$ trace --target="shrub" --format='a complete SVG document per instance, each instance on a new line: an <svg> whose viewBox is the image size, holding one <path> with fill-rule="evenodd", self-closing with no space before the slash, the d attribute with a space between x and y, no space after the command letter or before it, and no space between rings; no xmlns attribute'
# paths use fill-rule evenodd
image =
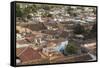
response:
<svg viewBox="0 0 100 68"><path fill-rule="evenodd" d="M74 28L74 33L77 34L81 34L85 32L85 30L83 26L79 24L77 24Z"/></svg>
<svg viewBox="0 0 100 68"><path fill-rule="evenodd" d="M78 49L78 47L75 42L69 42L68 45L67 44L64 51L66 55L66 53L69 54L76 54Z"/></svg>

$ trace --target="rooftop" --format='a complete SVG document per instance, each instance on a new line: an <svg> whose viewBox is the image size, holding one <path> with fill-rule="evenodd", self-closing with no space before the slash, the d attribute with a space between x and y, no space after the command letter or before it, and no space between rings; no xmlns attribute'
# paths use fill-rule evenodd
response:
<svg viewBox="0 0 100 68"><path fill-rule="evenodd" d="M26 62L38 59L42 58L41 57L41 56L38 51L34 50L30 47L25 47L23 48L17 48L16 53L17 51L17 55L21 60L22 62Z"/></svg>

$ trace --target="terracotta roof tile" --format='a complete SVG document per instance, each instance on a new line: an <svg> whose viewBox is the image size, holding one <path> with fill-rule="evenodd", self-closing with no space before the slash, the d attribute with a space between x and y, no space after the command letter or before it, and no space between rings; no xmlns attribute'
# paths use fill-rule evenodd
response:
<svg viewBox="0 0 100 68"><path fill-rule="evenodd" d="M17 40L16 43L21 44L27 44L30 43L26 40Z"/></svg>
<svg viewBox="0 0 100 68"><path fill-rule="evenodd" d="M32 49L31 47L27 47L27 48L21 48L21 49L17 50L18 52L17 52L17 55L19 53L18 57L21 59L22 62L27 62L32 60L39 59L41 58L41 56L38 51ZM19 52L20 52L20 53ZM22 52L22 53L21 53Z"/></svg>

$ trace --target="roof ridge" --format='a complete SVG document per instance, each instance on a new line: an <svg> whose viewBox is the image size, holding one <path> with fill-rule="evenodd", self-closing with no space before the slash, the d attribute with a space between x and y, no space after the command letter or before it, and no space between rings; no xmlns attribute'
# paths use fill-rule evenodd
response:
<svg viewBox="0 0 100 68"><path fill-rule="evenodd" d="M25 52L28 48L27 46L22 52L17 55L19 56Z"/></svg>

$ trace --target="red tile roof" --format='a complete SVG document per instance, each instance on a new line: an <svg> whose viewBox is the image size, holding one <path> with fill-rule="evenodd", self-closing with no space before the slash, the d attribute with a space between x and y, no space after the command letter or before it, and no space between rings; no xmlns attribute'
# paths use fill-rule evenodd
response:
<svg viewBox="0 0 100 68"><path fill-rule="evenodd" d="M43 23L38 23L40 24L24 24L22 25L23 27L28 28L34 31L37 31L46 29L46 28Z"/></svg>
<svg viewBox="0 0 100 68"><path fill-rule="evenodd" d="M16 43L21 44L27 44L30 43L26 40L17 40Z"/></svg>
<svg viewBox="0 0 100 68"><path fill-rule="evenodd" d="M57 34L57 32L53 30L46 30L41 33L43 33L53 35Z"/></svg>
<svg viewBox="0 0 100 68"><path fill-rule="evenodd" d="M33 60L42 58L41 57L41 56L38 51L34 50L30 47L25 47L27 48L21 48L19 49L18 47L17 52L17 54L19 58L20 58L22 62L27 62Z"/></svg>

